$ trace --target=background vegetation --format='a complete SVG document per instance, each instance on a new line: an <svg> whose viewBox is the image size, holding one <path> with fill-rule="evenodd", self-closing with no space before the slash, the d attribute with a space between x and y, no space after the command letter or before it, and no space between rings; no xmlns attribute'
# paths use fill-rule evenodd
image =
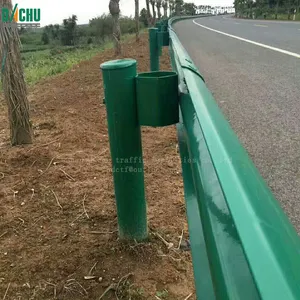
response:
<svg viewBox="0 0 300 300"><path fill-rule="evenodd" d="M295 20L300 20L300 0L255 0L257 1L251 0L235 0L234 3L237 17L254 18L270 19L287 20L293 20L295 14Z"/></svg>
<svg viewBox="0 0 300 300"><path fill-rule="evenodd" d="M75 15L63 20L62 25L56 24L51 24L43 28L33 29L23 29L19 31L22 47L21 49L23 65L25 69L25 76L27 84L32 84L45 77L57 74L65 71L81 61L88 59L108 47L112 47L112 43L111 39L112 33L112 19L110 15L103 14L102 16L91 19L87 25L77 25L77 18ZM123 39L127 39L129 35L135 33L135 22L133 18L125 17L121 17L120 22ZM147 23L141 21L141 28L147 26Z"/></svg>

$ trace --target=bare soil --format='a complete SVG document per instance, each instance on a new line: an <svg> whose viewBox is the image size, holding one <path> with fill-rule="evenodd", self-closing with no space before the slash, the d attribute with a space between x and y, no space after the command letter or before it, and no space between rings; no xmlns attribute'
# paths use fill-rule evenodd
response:
<svg viewBox="0 0 300 300"><path fill-rule="evenodd" d="M34 145L11 148L10 143L6 107L2 98L0 105L0 299L167 299L195 299L191 259L189 251L176 249L183 230L183 240L188 239L180 160L177 151L176 127L154 128L143 127L143 141L148 219L150 231L149 241L142 243L125 243L118 240L116 211L111 166L102 82L99 66L102 62L113 59L113 50L106 50L90 60L81 63L68 72L42 81L30 89L31 116L34 127ZM147 35L143 34L138 45L133 39L124 44L124 57L137 58L139 71L149 71L149 57ZM161 61L161 69L170 69L168 52L165 48ZM156 233L174 245L170 250Z"/></svg>

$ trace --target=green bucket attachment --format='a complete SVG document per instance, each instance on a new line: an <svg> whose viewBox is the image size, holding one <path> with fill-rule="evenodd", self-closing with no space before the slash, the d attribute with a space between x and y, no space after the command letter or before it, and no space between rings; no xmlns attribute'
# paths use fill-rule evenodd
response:
<svg viewBox="0 0 300 300"><path fill-rule="evenodd" d="M169 46L169 32L167 31L161 31L157 33L158 35L158 43L160 47L167 46Z"/></svg>
<svg viewBox="0 0 300 300"><path fill-rule="evenodd" d="M136 76L136 95L137 99L138 121L140 125L159 127L175 124L179 122L179 102L178 79L178 73L166 71L159 71L157 72L141 73Z"/></svg>

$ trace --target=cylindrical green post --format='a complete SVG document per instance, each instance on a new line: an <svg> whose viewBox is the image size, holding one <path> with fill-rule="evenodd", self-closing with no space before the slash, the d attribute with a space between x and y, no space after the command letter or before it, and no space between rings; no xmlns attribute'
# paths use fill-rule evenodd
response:
<svg viewBox="0 0 300 300"><path fill-rule="evenodd" d="M142 240L147 238L147 217L144 184L144 177L141 136L141 132L137 117L137 105L135 87L135 78L137 74L136 65L136 61L131 59L125 59L106 62L101 65L103 76L106 107L107 111L108 129L112 162L114 184L118 218L119 236L122 239L129 239Z"/></svg>
<svg viewBox="0 0 300 300"><path fill-rule="evenodd" d="M156 28L149 28L149 36L150 54L150 71L159 71L159 54L158 35L158 29Z"/></svg>

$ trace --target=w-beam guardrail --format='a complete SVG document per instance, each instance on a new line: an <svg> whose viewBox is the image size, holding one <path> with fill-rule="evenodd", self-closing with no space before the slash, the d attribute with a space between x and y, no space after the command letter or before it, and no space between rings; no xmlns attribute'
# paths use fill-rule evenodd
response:
<svg viewBox="0 0 300 300"><path fill-rule="evenodd" d="M180 42L172 26L183 19L176 17L161 22L149 30L150 56L151 72L137 74L135 60L120 60L108 62L101 65L103 75L114 180L120 238L142 240L148 237L140 126L164 126L176 124L177 128L184 183L184 188L197 298L207 300L215 299L268 300L300 300L300 239L278 202L274 197L220 110L199 71ZM172 67L174 72L159 71L159 58L163 46L169 46Z"/></svg>

